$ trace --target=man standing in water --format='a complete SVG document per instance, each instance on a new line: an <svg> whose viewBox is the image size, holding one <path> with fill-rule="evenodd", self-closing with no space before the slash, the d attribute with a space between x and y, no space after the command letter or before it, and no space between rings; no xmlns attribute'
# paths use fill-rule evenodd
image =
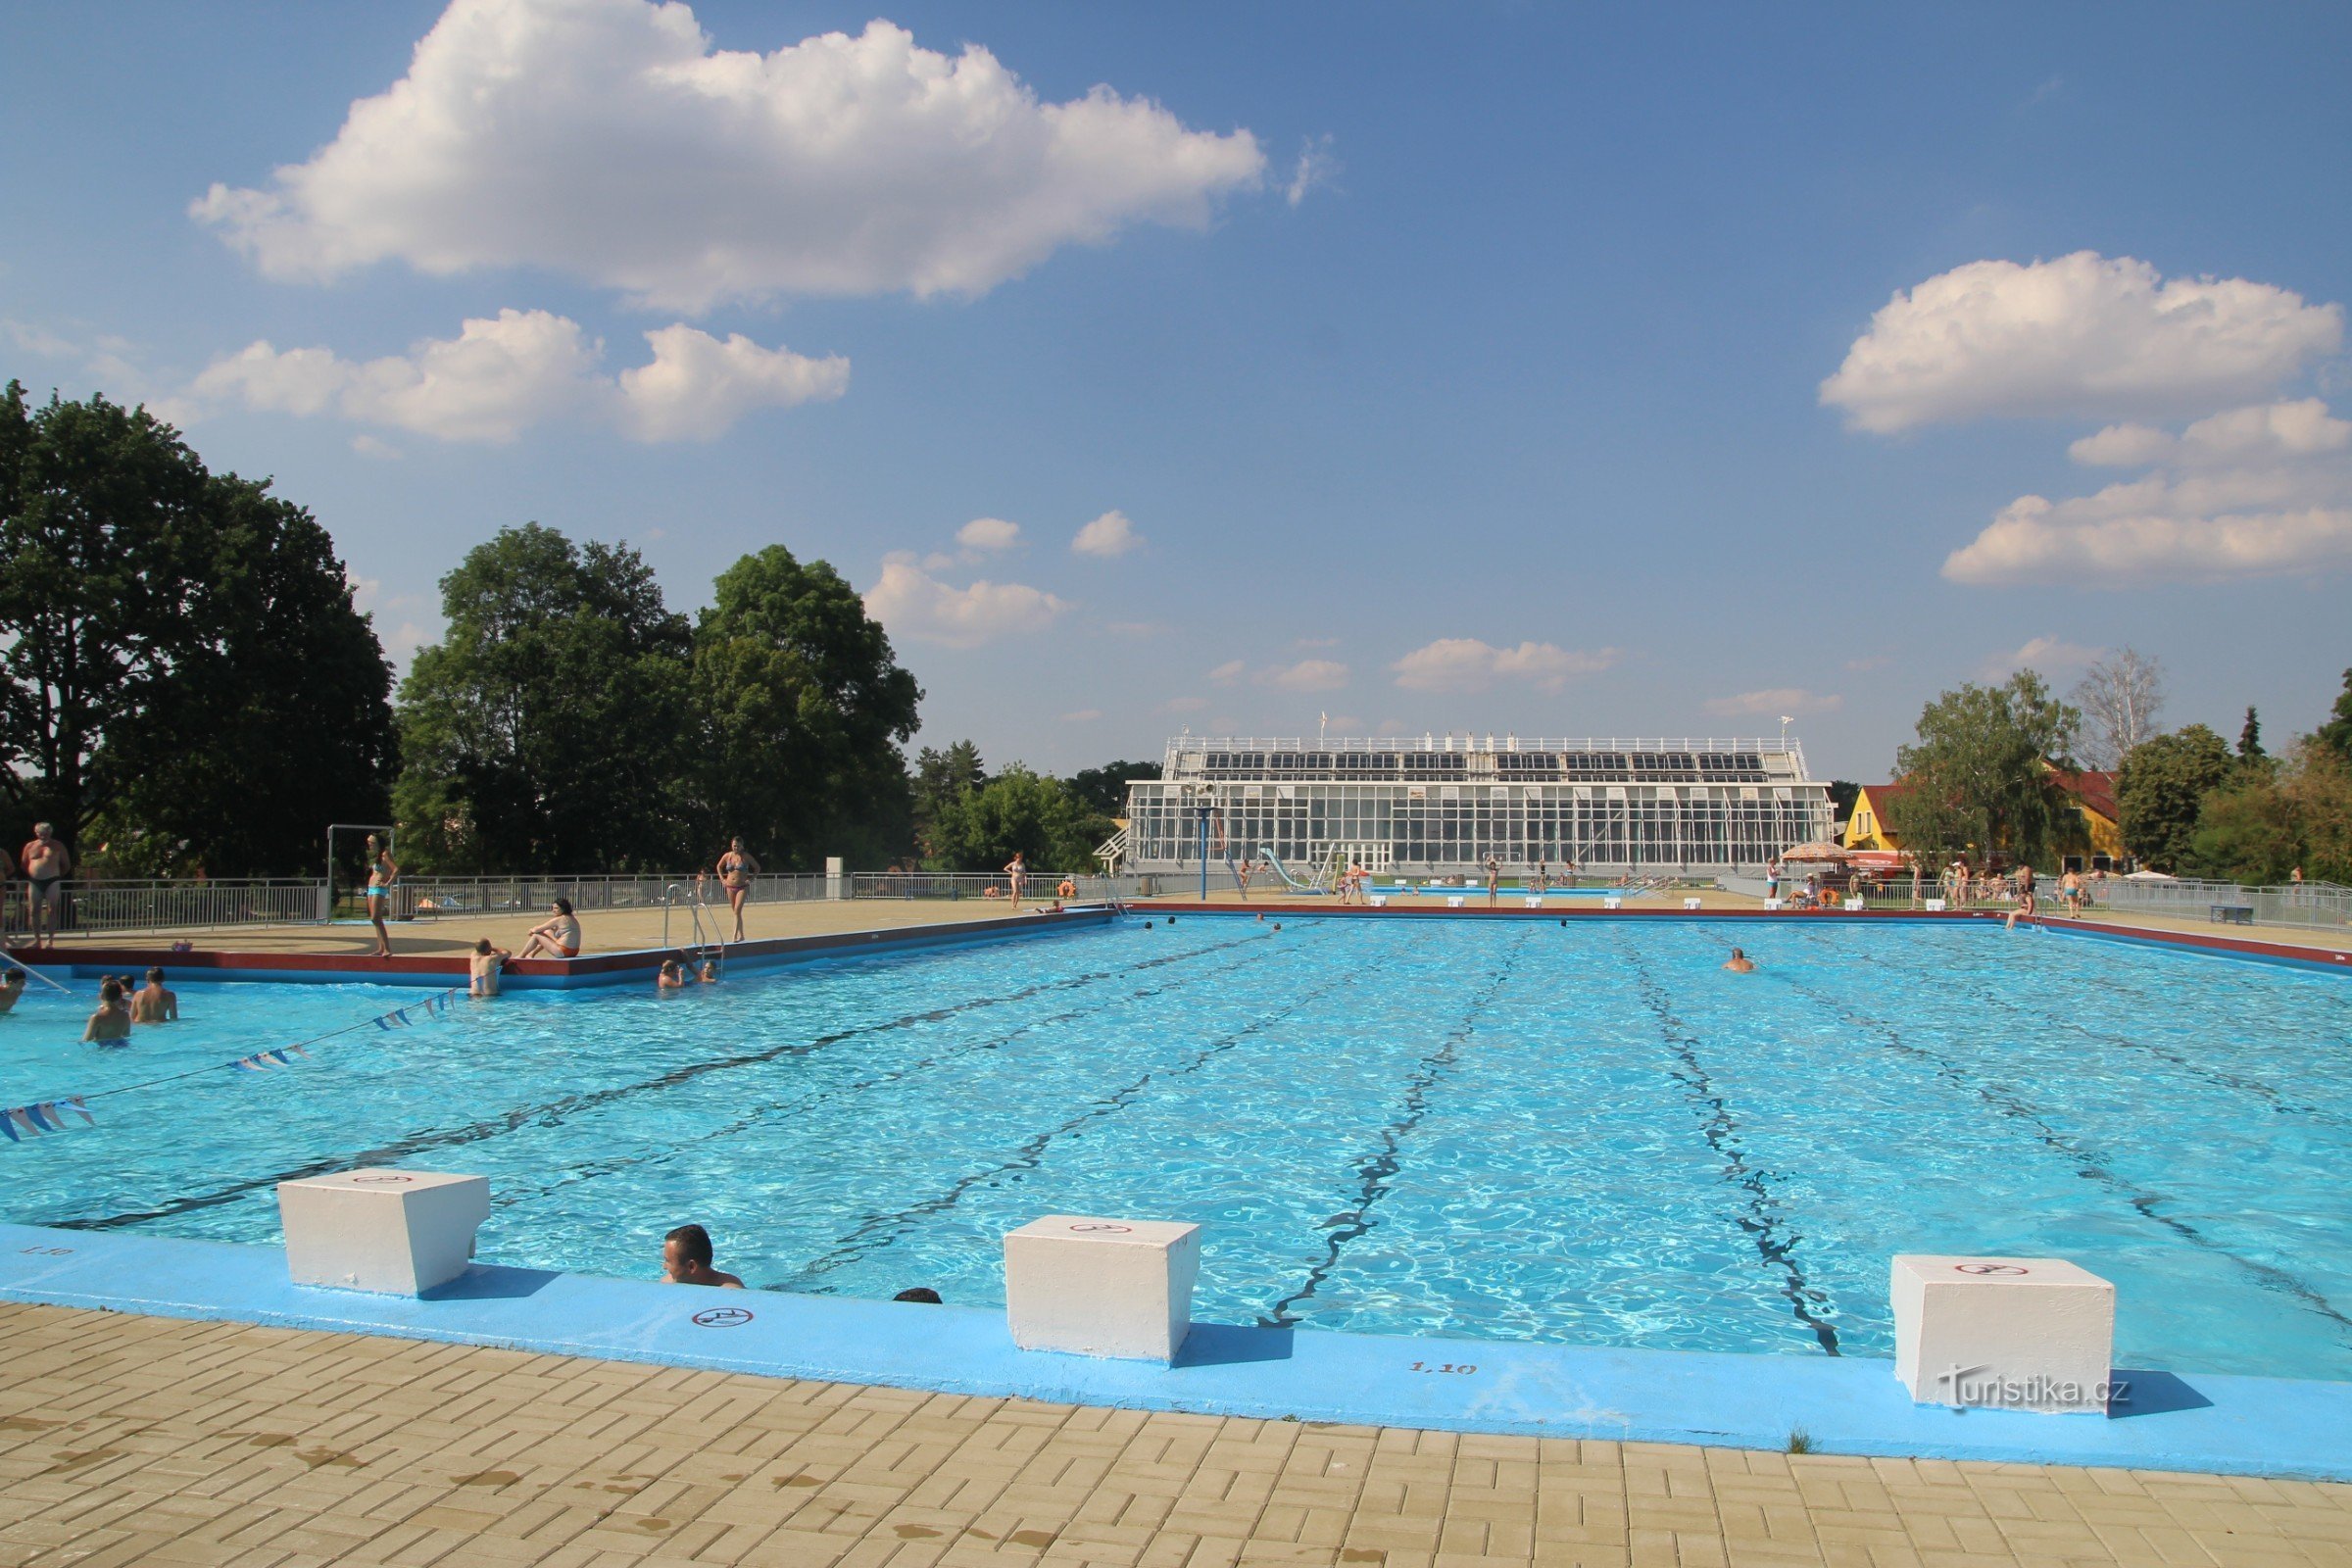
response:
<svg viewBox="0 0 2352 1568"><path fill-rule="evenodd" d="M110 977L101 983L99 1005L87 1021L82 1039L84 1043L120 1042L127 1039L131 1032L131 1012L125 1004L123 988L120 982Z"/></svg>
<svg viewBox="0 0 2352 1568"><path fill-rule="evenodd" d="M664 1277L667 1282L686 1285L741 1289L743 1285L739 1277L713 1268L713 1246L707 1231L701 1224L685 1224L674 1229L665 1235L663 1250Z"/></svg>
<svg viewBox="0 0 2352 1568"><path fill-rule="evenodd" d="M165 973L161 967L150 967L146 972L146 984L130 998L130 1011L133 1022L149 1024L178 1020L176 995L165 985Z"/></svg>
<svg viewBox="0 0 2352 1568"><path fill-rule="evenodd" d="M62 883L73 871L73 855L55 837L52 823L35 823L33 839L24 846L21 858L22 870L27 882L27 912L29 929L34 946L40 943L44 919L51 942L57 938L63 905Z"/></svg>
<svg viewBox="0 0 2352 1568"><path fill-rule="evenodd" d="M760 865L744 848L742 838L731 838L729 851L719 858L716 868L732 908L734 919L734 941L745 940L744 910L753 878L760 872Z"/></svg>
<svg viewBox="0 0 2352 1568"><path fill-rule="evenodd" d="M1754 972L1757 966L1746 956L1741 949L1735 947L1728 961L1721 966L1724 970L1742 974Z"/></svg>

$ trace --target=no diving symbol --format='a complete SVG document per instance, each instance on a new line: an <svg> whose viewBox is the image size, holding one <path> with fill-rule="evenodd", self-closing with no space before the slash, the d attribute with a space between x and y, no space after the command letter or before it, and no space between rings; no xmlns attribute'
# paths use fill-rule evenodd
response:
<svg viewBox="0 0 2352 1568"><path fill-rule="evenodd" d="M1978 1276L2022 1276L2030 1274L2030 1270L2022 1266L2005 1264L1977 1262L1954 1264L1955 1271Z"/></svg>
<svg viewBox="0 0 2352 1568"><path fill-rule="evenodd" d="M732 1327L752 1322L755 1314L749 1310L735 1307L721 1307L710 1309L694 1314L691 1320L696 1325L706 1327Z"/></svg>
<svg viewBox="0 0 2352 1568"><path fill-rule="evenodd" d="M404 1184L413 1182L414 1177L404 1174L371 1174L368 1175L356 1175L351 1178L352 1184Z"/></svg>
<svg viewBox="0 0 2352 1568"><path fill-rule="evenodd" d="M1132 1227L1123 1224L1107 1223L1080 1223L1069 1226L1070 1232L1080 1234L1106 1233L1124 1234L1131 1233Z"/></svg>

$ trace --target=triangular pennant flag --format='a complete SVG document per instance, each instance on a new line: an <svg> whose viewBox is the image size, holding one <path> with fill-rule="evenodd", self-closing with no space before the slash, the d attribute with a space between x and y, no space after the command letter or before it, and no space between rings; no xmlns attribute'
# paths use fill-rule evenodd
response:
<svg viewBox="0 0 2352 1568"><path fill-rule="evenodd" d="M0 1111L0 1133L5 1133L11 1142L21 1142L22 1138L16 1129L13 1119L6 1111Z"/></svg>
<svg viewBox="0 0 2352 1568"><path fill-rule="evenodd" d="M11 1107L3 1114L26 1135L37 1136L42 1129L36 1122L27 1115L25 1107Z"/></svg>
<svg viewBox="0 0 2352 1568"><path fill-rule="evenodd" d="M53 1107L36 1103L23 1107L24 1112L37 1129L46 1132L62 1130L62 1126L52 1123L44 1114L44 1109L53 1111Z"/></svg>
<svg viewBox="0 0 2352 1568"><path fill-rule="evenodd" d="M62 1102L69 1105L88 1124L94 1126L95 1120L91 1113L87 1111L83 1097L74 1097Z"/></svg>
<svg viewBox="0 0 2352 1568"><path fill-rule="evenodd" d="M309 1054L300 1044L284 1048L294 1055L308 1057Z"/></svg>
<svg viewBox="0 0 2352 1568"><path fill-rule="evenodd" d="M287 1051L283 1049L279 1049L267 1053L272 1059L282 1064L290 1061Z"/></svg>

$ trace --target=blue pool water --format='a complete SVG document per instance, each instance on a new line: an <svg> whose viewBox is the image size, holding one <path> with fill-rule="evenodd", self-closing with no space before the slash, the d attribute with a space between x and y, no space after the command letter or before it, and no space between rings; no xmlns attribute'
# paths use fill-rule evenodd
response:
<svg viewBox="0 0 2352 1568"><path fill-rule="evenodd" d="M923 1283L963 1303L1001 1302L1001 1233L1054 1210L1194 1219L1207 1228L1196 1315L1209 1320L1745 1352L1891 1354L1885 1273L1894 1250L2058 1253L2120 1285L2119 1358L2160 1368L2352 1379L2352 989L2342 977L1971 925L1374 920L1192 918L796 967L665 999L645 991L511 995L404 1031L366 1030L318 1047L311 1063L270 1075L219 1071L93 1100L100 1126L0 1148L0 1218L250 1242L277 1239L271 1183L287 1175L380 1161L489 1174L497 1200L481 1250L486 1260L652 1278L665 1228L695 1218L753 1285L878 1298ZM0 1023L0 1103L117 1087L363 1019L418 994L365 986L181 986L186 1018L115 1051L73 1044L81 1006L36 995ZM1717 968L1732 940L1764 965L1746 978Z"/></svg>

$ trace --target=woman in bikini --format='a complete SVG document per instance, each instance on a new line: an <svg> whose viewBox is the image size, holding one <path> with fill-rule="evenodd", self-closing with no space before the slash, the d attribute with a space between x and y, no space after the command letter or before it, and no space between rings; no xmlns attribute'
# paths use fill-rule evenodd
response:
<svg viewBox="0 0 2352 1568"><path fill-rule="evenodd" d="M745 940L744 908L754 878L760 870L759 862L745 851L740 836L730 839L730 849L717 860L716 869L731 906L734 917L734 941Z"/></svg>
<svg viewBox="0 0 2352 1568"><path fill-rule="evenodd" d="M1019 906L1027 870L1024 853L1016 851L1015 857L1004 867L1008 876L1011 904L1016 910Z"/></svg>
<svg viewBox="0 0 2352 1568"><path fill-rule="evenodd" d="M368 882L364 894L367 912L376 934L377 948L372 956L388 958L393 956L386 924L393 889L399 873L399 867L387 849L382 847L375 835L369 834L366 841L368 863Z"/></svg>
<svg viewBox="0 0 2352 1568"><path fill-rule="evenodd" d="M572 958L579 955L581 944L581 929L568 900L558 898L553 903L553 918L533 929L525 946L517 955L517 958L529 958L540 956Z"/></svg>

